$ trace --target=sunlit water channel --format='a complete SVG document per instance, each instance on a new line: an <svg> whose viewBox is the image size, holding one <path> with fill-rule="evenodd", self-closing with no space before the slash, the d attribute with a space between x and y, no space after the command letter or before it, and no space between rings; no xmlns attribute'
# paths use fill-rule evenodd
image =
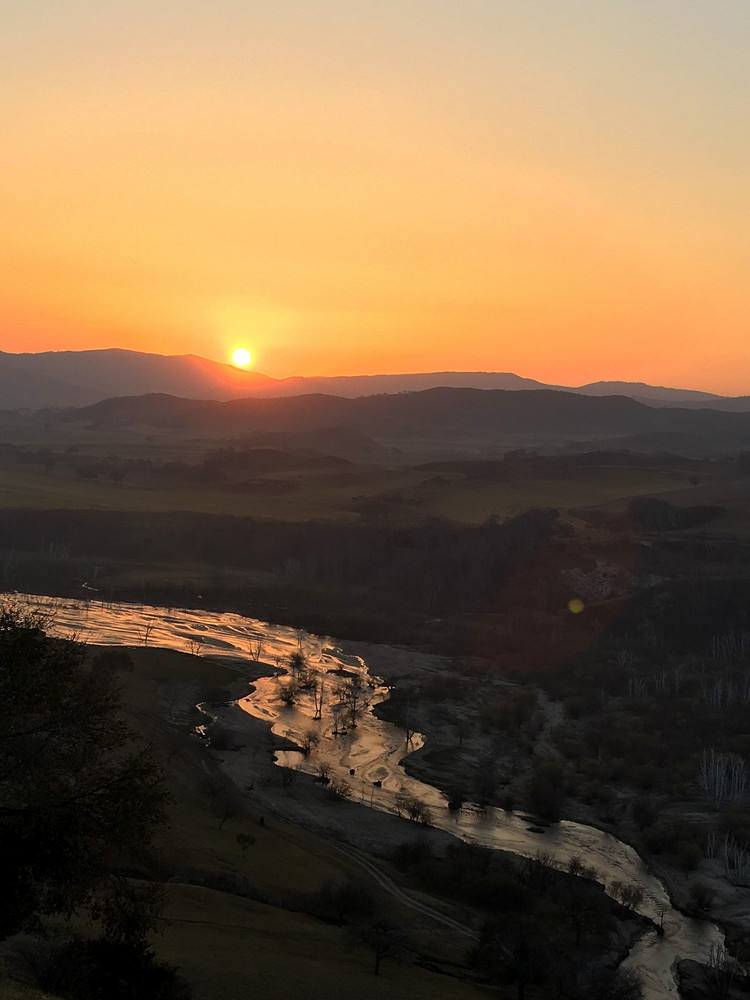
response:
<svg viewBox="0 0 750 1000"><path fill-rule="evenodd" d="M712 948L724 942L720 929L710 922L689 918L673 908L663 884L651 873L633 848L597 828L565 820L543 831L521 815L493 808L482 810L469 806L456 813L449 812L444 795L436 788L407 774L399 761L423 744L418 733L407 747L404 731L374 715L373 707L388 697L388 689L370 675L363 657L345 653L334 639L322 638L294 628L270 624L235 614L90 601L29 597L24 599L50 609L57 633L99 644L163 647L247 662L256 658L260 642L262 662L285 667L293 650L301 649L325 685L328 700L321 721L315 722L311 694L302 694L292 709L284 705L279 696L280 686L275 676L256 680L254 692L239 703L242 709L268 723L276 734L299 742L305 732L315 728L321 741L309 757L293 751L277 751L277 763L316 773L322 761L330 767L331 776L349 783L352 798L374 809L395 812L397 795L404 791L429 806L432 824L468 842L532 857L542 852L563 868L574 856L593 869L606 889L617 882L638 886L644 894L639 912L664 926L664 934L646 933L632 950L624 965L640 972L648 1000L678 995L672 967L677 959L707 960ZM370 693L370 705L345 735L333 735L330 709L336 683L344 671L360 674Z"/></svg>

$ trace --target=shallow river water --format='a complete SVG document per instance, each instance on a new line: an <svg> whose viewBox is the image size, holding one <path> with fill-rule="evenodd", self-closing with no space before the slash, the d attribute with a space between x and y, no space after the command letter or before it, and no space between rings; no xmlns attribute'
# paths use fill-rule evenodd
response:
<svg viewBox="0 0 750 1000"><path fill-rule="evenodd" d="M32 597L22 599L50 609L56 632L93 643L158 646L248 662L256 657L261 642L261 661L283 667L294 650L301 648L325 685L327 700L321 722L313 722L312 696L304 694L292 709L285 706L279 696L280 685L275 676L255 681L255 691L239 703L245 711L268 722L275 733L299 742L304 732L315 729L321 741L309 757L293 751L277 752L277 763L313 772L325 761L333 775L349 783L352 798L376 809L395 812L397 795L403 790L429 806L432 824L468 842L532 857L543 852L561 867L575 856L594 870L605 889L617 881L638 886L644 892L640 912L664 925L664 936L649 931L637 942L624 964L640 972L648 1000L678 996L672 966L677 959L707 960L712 947L724 942L720 929L710 922L689 918L673 908L663 884L651 873L633 848L597 828L565 821L542 831L521 815L497 809L480 810L469 805L456 814L448 811L445 798L438 789L406 774L399 761L423 744L418 733L407 747L404 731L374 715L371 708L388 697L388 690L370 675L362 657L344 653L334 640L318 637L297 629L265 623L236 614ZM371 701L355 727L345 735L333 735L330 707L342 671L359 674L367 685Z"/></svg>

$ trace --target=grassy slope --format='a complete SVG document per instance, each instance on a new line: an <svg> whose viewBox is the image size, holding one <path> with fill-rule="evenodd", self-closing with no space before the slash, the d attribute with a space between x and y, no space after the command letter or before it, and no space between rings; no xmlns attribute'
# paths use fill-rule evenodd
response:
<svg viewBox="0 0 750 1000"><path fill-rule="evenodd" d="M379 978L372 974L372 955L365 949L348 943L341 929L309 917L209 890L186 887L170 887L166 915L170 923L157 947L162 957L180 966L183 973L194 985L197 1000L234 1000L243 996L275 1000L329 1000L340 997L381 998L468 1000L472 997L489 996L489 992L402 962L385 960Z"/></svg>
<svg viewBox="0 0 750 1000"><path fill-rule="evenodd" d="M261 828L250 804L249 815L229 821L220 832L200 779L207 756L197 743L184 736L191 705L208 689L237 687L237 675L223 666L180 653L151 649L133 651L135 670L127 679L124 693L127 718L149 739L166 772L174 798L170 811L170 828L161 839L160 852L167 870L176 870L167 890L164 933L154 941L159 955L178 966L195 987L197 1000L233 1000L240 997L329 999L336 996L425 998L438 997L455 1000L486 995L480 988L438 975L409 963L386 960L381 977L372 976L370 953L352 943L345 930L302 913L203 887L181 884L180 872L198 873L207 879L243 876L267 898L292 903L299 894L314 892L330 879L342 875L342 860L323 839L275 818ZM387 898L380 903L391 906L390 918L408 928L413 913L403 913ZM242 830L256 839L244 858L235 840Z"/></svg>
<svg viewBox="0 0 750 1000"><path fill-rule="evenodd" d="M190 707L212 690L239 693L238 675L223 665L183 653L158 649L137 649L131 651L135 664L134 674L125 681L124 698L128 722L150 742L166 774L173 800L169 810L169 828L160 839L160 852L165 864L179 869L200 871L208 876L235 875L248 878L260 891L275 896L286 893L314 891L337 874L337 865L321 857L314 838L274 821L273 829L259 826L256 816L234 819L219 830L219 821L211 810L205 781L212 762L199 743L186 735L191 721ZM255 844L244 858L235 838L241 831L255 836Z"/></svg>

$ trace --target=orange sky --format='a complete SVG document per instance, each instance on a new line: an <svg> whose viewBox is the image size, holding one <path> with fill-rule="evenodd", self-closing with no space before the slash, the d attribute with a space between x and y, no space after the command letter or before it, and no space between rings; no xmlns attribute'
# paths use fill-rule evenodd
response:
<svg viewBox="0 0 750 1000"><path fill-rule="evenodd" d="M733 0L712 4L641 0L353 0L172 2L69 0L65 4L28 0L3 17L0 188L0 349L15 351L114 346L221 358L240 343L252 349L258 369L273 375L464 369L507 370L568 385L605 377L641 380L749 393L750 219L750 68L750 4Z"/></svg>

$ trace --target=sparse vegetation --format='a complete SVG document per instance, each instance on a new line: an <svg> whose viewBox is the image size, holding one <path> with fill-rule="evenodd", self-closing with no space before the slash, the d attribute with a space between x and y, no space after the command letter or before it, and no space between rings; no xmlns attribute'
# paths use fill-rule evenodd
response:
<svg viewBox="0 0 750 1000"><path fill-rule="evenodd" d="M718 903L706 876L710 870L739 886L750 871L750 825L742 822L749 752L742 721L747 701L746 584L721 577L740 563L728 543L697 535L726 523L720 491L736 472L733 464L613 453L557 457L520 453L498 461L438 463L439 467L360 468L262 455L235 442L193 457L105 462L77 450L66 457L52 448L28 462L18 453L4 455L13 476L31 476L62 497L104 498L99 511L0 512L0 576L10 585L68 592L84 578L89 592L178 604L246 607L327 633L418 645L450 656L450 670L396 679L390 700L377 712L402 727L405 753L413 749L418 731L428 738L421 758L445 769L446 804L456 813L468 803L523 809L548 824L573 813L611 827L685 879L684 907L707 916ZM353 738L373 695L358 673L320 674L302 638L276 688L281 705L313 717L313 727L291 734L318 774L318 800L352 798L351 786L318 760L320 735ZM597 916L579 885L560 906L578 948L585 948ZM215 832L241 838L246 805L218 789L211 798ZM435 819L422 802L407 793L396 803L402 816L420 827ZM549 875L542 863L506 893L547 894ZM133 672L129 657L103 652L97 668L121 682ZM675 491L675 500L627 504L644 486ZM238 747L231 732L209 725L212 750L225 753ZM154 513L179 484L180 497L196 512ZM280 769L275 782L297 801L296 769ZM718 501L686 503L689 492L698 488ZM630 886L619 894L626 909L639 906ZM154 625L146 625L140 640L148 648L156 641ZM251 858L251 842L235 840L235 854ZM146 546L151 560L147 570L132 555ZM203 641L186 639L187 652L205 654ZM193 564L186 574L180 561L189 541ZM597 500L607 501L599 510L569 508ZM249 658L259 665L264 647L259 639ZM570 595L580 595L581 613L569 611ZM252 514L272 508L271 521L252 520ZM198 483L208 467L212 478L208 493ZM593 980L577 983L582 997L595 988ZM239 502L242 518L222 516ZM428 519L436 510L452 520ZM695 818L681 820L683 804Z"/></svg>

